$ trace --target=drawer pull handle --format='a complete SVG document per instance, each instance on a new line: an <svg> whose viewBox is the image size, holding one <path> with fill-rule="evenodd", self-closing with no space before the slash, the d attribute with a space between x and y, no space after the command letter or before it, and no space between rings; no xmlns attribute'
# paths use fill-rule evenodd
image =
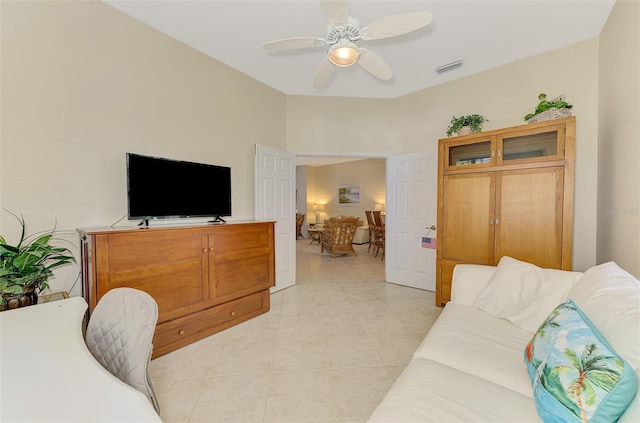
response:
<svg viewBox="0 0 640 423"><path fill-rule="evenodd" d="M212 248L211 246L209 249L210 252L213 252L214 250L213 246Z"/></svg>
<svg viewBox="0 0 640 423"><path fill-rule="evenodd" d="M203 248L203 253L205 253L209 250L207 248Z"/></svg>
<svg viewBox="0 0 640 423"><path fill-rule="evenodd" d="M235 311L231 311L230 314L230 316L234 317L236 314L236 312Z"/></svg>
<svg viewBox="0 0 640 423"><path fill-rule="evenodd" d="M180 329L178 332L178 334L182 336L183 335L185 334L185 330L184 329Z"/></svg>

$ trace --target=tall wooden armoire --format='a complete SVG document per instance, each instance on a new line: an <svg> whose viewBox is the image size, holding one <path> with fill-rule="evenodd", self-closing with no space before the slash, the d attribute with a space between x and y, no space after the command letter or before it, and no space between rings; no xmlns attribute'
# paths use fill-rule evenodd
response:
<svg viewBox="0 0 640 423"><path fill-rule="evenodd" d="M457 263L495 265L505 255L543 267L570 270L572 257L573 198L575 142L575 117L571 117L439 140L438 191L438 225L439 239L437 249L436 280L436 305L442 305L450 300L453 269Z"/></svg>

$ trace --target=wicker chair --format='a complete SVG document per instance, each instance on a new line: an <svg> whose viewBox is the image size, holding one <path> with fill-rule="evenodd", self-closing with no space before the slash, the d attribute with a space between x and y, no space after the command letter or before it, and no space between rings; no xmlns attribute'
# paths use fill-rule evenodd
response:
<svg viewBox="0 0 640 423"><path fill-rule="evenodd" d="M331 254L335 258L337 254L342 254L351 253L357 256L352 244L353 239L359 222L357 218L353 217L342 217L338 218L332 218L327 221L322 232L320 232L321 252L325 251Z"/></svg>

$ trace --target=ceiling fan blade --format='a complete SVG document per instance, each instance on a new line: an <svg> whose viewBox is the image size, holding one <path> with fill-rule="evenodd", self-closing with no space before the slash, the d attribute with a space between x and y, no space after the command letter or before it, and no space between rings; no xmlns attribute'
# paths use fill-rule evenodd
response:
<svg viewBox="0 0 640 423"><path fill-rule="evenodd" d="M360 35L363 40L374 40L392 37L400 35L414 31L428 25L432 19L432 14L427 11L419 11L389 16L378 20L371 23L360 30Z"/></svg>
<svg viewBox="0 0 640 423"><path fill-rule="evenodd" d="M318 68L314 77L313 84L313 88L320 88L324 86L333 73L335 69L335 65L327 59L325 59Z"/></svg>
<svg viewBox="0 0 640 423"><path fill-rule="evenodd" d="M346 26L349 20L349 13L347 4L345 0L319 0L326 18L332 25L337 26Z"/></svg>
<svg viewBox="0 0 640 423"><path fill-rule="evenodd" d="M377 54L369 50L360 47L360 55L358 62L364 69L372 75L382 80L390 80L393 76L393 72L386 62Z"/></svg>
<svg viewBox="0 0 640 423"><path fill-rule="evenodd" d="M263 48L267 50L277 51L301 49L321 46L325 44L325 40L321 38L311 37L300 37L296 38L292 38L277 40L269 42L263 44Z"/></svg>

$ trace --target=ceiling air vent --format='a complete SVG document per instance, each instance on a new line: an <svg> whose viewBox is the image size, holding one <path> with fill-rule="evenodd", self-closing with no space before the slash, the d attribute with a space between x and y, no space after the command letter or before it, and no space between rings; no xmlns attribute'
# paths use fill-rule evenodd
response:
<svg viewBox="0 0 640 423"><path fill-rule="evenodd" d="M437 73L440 74L456 69L462 67L463 63L462 60L458 60L441 66L436 68Z"/></svg>

